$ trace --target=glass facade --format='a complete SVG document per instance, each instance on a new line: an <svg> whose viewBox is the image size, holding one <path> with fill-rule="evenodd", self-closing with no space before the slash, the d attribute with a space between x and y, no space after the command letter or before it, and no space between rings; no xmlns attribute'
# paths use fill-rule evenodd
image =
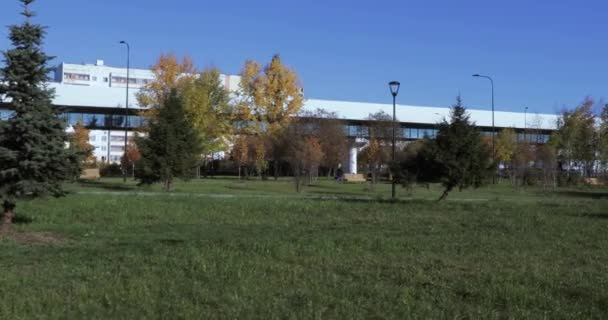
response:
<svg viewBox="0 0 608 320"><path fill-rule="evenodd" d="M12 112L7 110L0 110L0 120L6 120L11 116Z"/></svg>
<svg viewBox="0 0 608 320"><path fill-rule="evenodd" d="M145 122L143 116L132 115L127 117L123 115L109 114L100 114L78 113L65 113L61 115L69 125L74 125L80 123L90 128L134 128L143 126Z"/></svg>

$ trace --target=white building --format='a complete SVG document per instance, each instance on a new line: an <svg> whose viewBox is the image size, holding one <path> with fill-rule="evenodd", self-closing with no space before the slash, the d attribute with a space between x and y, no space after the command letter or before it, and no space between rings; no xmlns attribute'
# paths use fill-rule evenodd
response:
<svg viewBox="0 0 608 320"><path fill-rule="evenodd" d="M130 69L129 76L129 107L125 109L126 97L126 68L115 68L104 65L101 59L94 64L72 64L62 63L56 67L54 81L48 85L56 91L53 104L65 111L64 115L68 123L72 125L80 122L91 129L90 141L95 147L95 155L98 161L118 162L124 151L124 133L126 129L131 137L132 130L142 125L142 117L138 114L143 108L137 103L136 94L141 88L155 77L150 70ZM313 111L320 108L337 113L339 118L343 120L347 134L353 141L365 139L366 120L370 113L382 111L392 115L392 104L386 104L306 99L304 105L304 110ZM437 123L449 115L449 108L403 105L399 104L396 109L396 116L400 125L401 136L410 140L435 135ZM524 128L535 128L536 134L527 134L525 138L541 143L547 141L550 132L556 128L557 116L550 114L525 114L521 112L512 112L496 111L494 115L496 130L508 127L514 128L522 138ZM492 124L492 112L487 110L468 109L471 120L487 134L491 132ZM236 93L241 77L233 75L221 75L222 82L226 90ZM351 172L356 172L356 157L358 150L357 144L353 144L347 165ZM10 111L0 105L0 119L5 119L10 115Z"/></svg>

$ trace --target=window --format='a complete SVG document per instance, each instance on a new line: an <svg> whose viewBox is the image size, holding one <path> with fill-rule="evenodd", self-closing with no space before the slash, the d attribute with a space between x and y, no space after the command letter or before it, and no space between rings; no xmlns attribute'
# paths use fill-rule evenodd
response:
<svg viewBox="0 0 608 320"><path fill-rule="evenodd" d="M123 146L112 146L110 147L111 152L123 152L124 148Z"/></svg>
<svg viewBox="0 0 608 320"><path fill-rule="evenodd" d="M101 136L101 141L103 142L107 141L107 137L104 135L105 136Z"/></svg>
<svg viewBox="0 0 608 320"><path fill-rule="evenodd" d="M107 147L105 146L101 146L101 151L106 151L107 149Z"/></svg>
<svg viewBox="0 0 608 320"><path fill-rule="evenodd" d="M97 81L97 77L96 76L92 76L92 81L96 82Z"/></svg>
<svg viewBox="0 0 608 320"><path fill-rule="evenodd" d="M89 140L94 142L95 140L96 142L96 136L93 135L92 137L91 135Z"/></svg>
<svg viewBox="0 0 608 320"><path fill-rule="evenodd" d="M73 81L89 81L90 79L90 75L86 74L72 73L66 73L68 72L64 73L64 80Z"/></svg>
<svg viewBox="0 0 608 320"><path fill-rule="evenodd" d="M151 81L149 79L135 78L129 77L129 84L131 85L135 85L142 86L147 84ZM112 83L121 84L126 84L127 82L127 77L123 76L112 76L111 79Z"/></svg>
<svg viewBox="0 0 608 320"><path fill-rule="evenodd" d="M109 78L108 77L104 77L103 79L104 80L102 81L107 83L109 80Z"/></svg>
<svg viewBox="0 0 608 320"><path fill-rule="evenodd" d="M111 137L111 141L114 142L124 142L124 136L120 136L112 135Z"/></svg>

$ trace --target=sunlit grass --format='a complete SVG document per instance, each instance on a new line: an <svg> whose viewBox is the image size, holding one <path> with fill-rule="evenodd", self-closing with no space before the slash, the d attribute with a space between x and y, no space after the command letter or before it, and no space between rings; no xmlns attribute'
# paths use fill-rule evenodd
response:
<svg viewBox="0 0 608 320"><path fill-rule="evenodd" d="M372 192L364 185L344 185L325 180L297 195L290 180L237 182L229 179L209 179L177 184L174 194L165 194L156 187L142 189L113 179L99 184L69 187L72 193L63 198L20 203L18 213L30 222L16 225L17 232L54 234L58 242L2 240L0 246L0 319L59 318L149 319L154 318L340 318L344 319L391 318L604 318L608 317L608 189L578 188L547 193L537 189L515 190L503 185L449 195L454 201L438 203L439 187L416 188L411 196L399 189L401 201L392 204L388 185L380 185ZM228 195L232 197L214 197L209 194ZM318 199L331 194L334 198Z"/></svg>

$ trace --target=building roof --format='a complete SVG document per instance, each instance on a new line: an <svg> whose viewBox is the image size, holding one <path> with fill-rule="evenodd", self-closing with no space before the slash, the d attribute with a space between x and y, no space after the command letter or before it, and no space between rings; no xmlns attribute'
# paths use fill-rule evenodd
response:
<svg viewBox="0 0 608 320"><path fill-rule="evenodd" d="M393 104L386 104L355 102L337 101L310 99L305 101L304 109L308 111L313 111L317 109L324 109L331 112L336 112L340 118L348 120L364 120L368 118L371 113L382 111L392 116ZM495 111L494 117L495 127L530 128L552 130L556 128L557 120L557 115L549 114L544 114L516 112ZM404 105L398 104L396 107L396 117L399 122L409 123L430 124L434 124L439 122L444 118L449 118L450 108L444 107L433 107ZM467 109L470 115L470 120L476 123L477 126L492 127L492 112L489 110Z"/></svg>

